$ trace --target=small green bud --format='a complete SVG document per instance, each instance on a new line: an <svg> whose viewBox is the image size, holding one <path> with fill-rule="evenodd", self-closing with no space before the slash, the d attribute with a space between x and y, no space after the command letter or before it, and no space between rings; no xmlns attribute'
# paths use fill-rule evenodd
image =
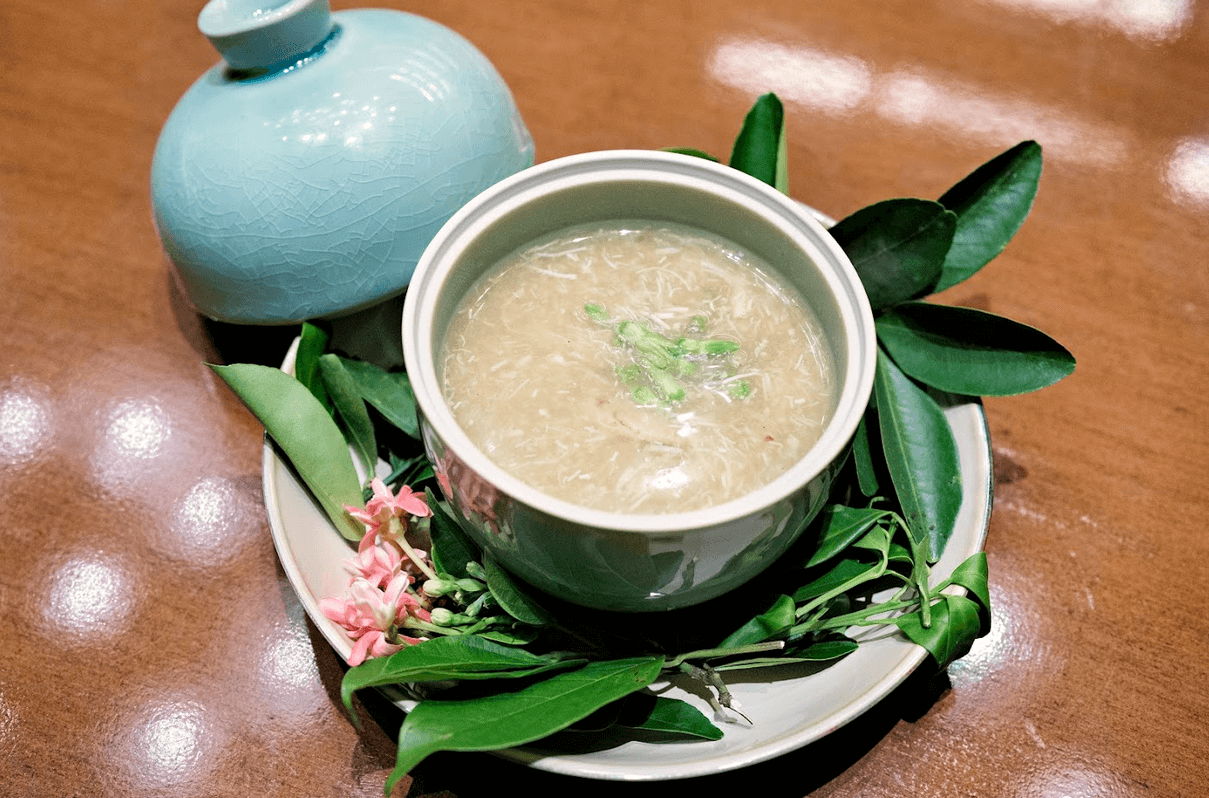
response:
<svg viewBox="0 0 1209 798"><path fill-rule="evenodd" d="M422 587L425 594L431 597L440 597L457 590L456 582L451 579L445 578L439 578L426 580Z"/></svg>
<svg viewBox="0 0 1209 798"><path fill-rule="evenodd" d="M473 602L465 609L465 614L470 617L477 617L484 606L490 594L486 592L484 592Z"/></svg>
<svg viewBox="0 0 1209 798"><path fill-rule="evenodd" d="M451 626L462 626L476 622L475 618L465 615L456 613L446 608L440 607L432 610L430 616L432 623L438 626L450 627Z"/></svg>

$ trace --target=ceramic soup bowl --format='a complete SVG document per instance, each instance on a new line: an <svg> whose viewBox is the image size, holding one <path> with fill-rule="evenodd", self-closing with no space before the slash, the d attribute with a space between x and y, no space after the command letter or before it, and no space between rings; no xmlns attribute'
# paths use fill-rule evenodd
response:
<svg viewBox="0 0 1209 798"><path fill-rule="evenodd" d="M550 594L596 609L633 612L676 609L718 597L752 579L783 554L821 509L871 395L875 365L875 331L868 300L850 260L806 208L746 174L702 159L656 151L605 151L567 157L529 168L486 190L457 212L441 229L421 257L405 299L402 323L404 357L416 396L423 438L453 510L476 542L512 574ZM459 300L488 269L524 244L569 226L619 219L644 219L692 226L731 241L767 262L800 292L814 312L833 351L837 381L834 413L815 446L778 478L734 500L706 508L662 514L625 514L585 508L541 493L498 467L461 430L443 397L438 363L444 336Z"/></svg>

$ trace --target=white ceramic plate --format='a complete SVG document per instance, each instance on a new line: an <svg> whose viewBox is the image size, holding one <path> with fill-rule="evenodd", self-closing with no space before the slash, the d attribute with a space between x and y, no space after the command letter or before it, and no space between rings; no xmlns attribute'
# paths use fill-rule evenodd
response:
<svg viewBox="0 0 1209 798"><path fill-rule="evenodd" d="M649 781L702 776L748 766L792 751L835 731L884 698L922 663L927 653L898 633L875 627L859 638L862 647L847 657L818 671L790 666L727 674L727 683L752 725L723 724L724 736L719 741L655 744L620 739L615 746L595 745L589 750L559 749L544 742L500 752L503 757L544 771L597 779ZM263 452L263 490L272 535L280 561L309 616L333 648L347 661L353 645L343 630L319 612L319 599L342 593L347 581L340 563L355 551L337 532L303 486L267 440ZM958 445L963 482L963 502L954 534L933 573L934 584L946 578L958 564L982 549L991 511L992 466L989 435L981 404L968 403L949 406L945 411ZM670 684L664 695L685 699L709 716L711 711L705 701ZM282 366L291 371L297 341ZM414 705L402 699L395 702L404 712Z"/></svg>

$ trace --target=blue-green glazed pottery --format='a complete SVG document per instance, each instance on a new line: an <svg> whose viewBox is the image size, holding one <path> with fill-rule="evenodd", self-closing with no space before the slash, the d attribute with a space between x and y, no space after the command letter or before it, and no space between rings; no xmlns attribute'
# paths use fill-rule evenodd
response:
<svg viewBox="0 0 1209 798"><path fill-rule="evenodd" d="M367 9L330 13L328 0L210 0L197 24L224 57L186 92L164 125L153 158L151 189L155 223L183 293L200 313L219 321L243 324L283 324L344 315L392 298L405 290L421 253L444 222L472 197L501 179L534 164L533 143L505 83L486 57L460 35L431 20L398 11Z"/></svg>

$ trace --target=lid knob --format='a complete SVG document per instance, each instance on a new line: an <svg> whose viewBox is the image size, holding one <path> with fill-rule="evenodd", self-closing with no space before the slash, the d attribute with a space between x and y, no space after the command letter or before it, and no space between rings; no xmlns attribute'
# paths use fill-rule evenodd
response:
<svg viewBox="0 0 1209 798"><path fill-rule="evenodd" d="M317 46L328 36L332 28L329 0L210 0L199 14L198 27L232 69L268 68L303 55Z"/></svg>

